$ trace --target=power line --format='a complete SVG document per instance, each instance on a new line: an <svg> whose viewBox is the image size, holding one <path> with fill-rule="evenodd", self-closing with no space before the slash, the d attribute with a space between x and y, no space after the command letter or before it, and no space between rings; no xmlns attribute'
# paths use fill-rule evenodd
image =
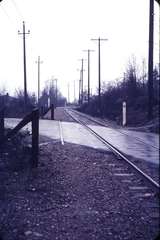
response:
<svg viewBox="0 0 160 240"><path fill-rule="evenodd" d="M21 11L20 11L18 6L14 0L12 0L12 2L18 14L22 21L24 19L23 15L21 13Z"/></svg>
<svg viewBox="0 0 160 240"><path fill-rule="evenodd" d="M156 0L156 1L160 6L160 0Z"/></svg>
<svg viewBox="0 0 160 240"><path fill-rule="evenodd" d="M2 4L1 7L0 7L10 22L12 22L10 17L7 12L3 6Z"/></svg>
<svg viewBox="0 0 160 240"><path fill-rule="evenodd" d="M9 22L12 26L12 31L14 29L15 31L15 23L11 17L9 13L8 15L8 13L4 7L4 6L2 3L0 9L3 11L3 12L7 18ZM21 19L22 21L22 16ZM2 0L0 1L2 2ZM17 10L16 9L16 11L17 11ZM14 19L15 21L15 18Z"/></svg>

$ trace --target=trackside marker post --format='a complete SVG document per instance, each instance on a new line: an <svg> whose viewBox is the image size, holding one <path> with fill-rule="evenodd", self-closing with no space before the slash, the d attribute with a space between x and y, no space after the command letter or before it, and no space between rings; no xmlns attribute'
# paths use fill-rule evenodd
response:
<svg viewBox="0 0 160 240"><path fill-rule="evenodd" d="M122 107L122 125L125 126L126 126L126 102L123 102Z"/></svg>

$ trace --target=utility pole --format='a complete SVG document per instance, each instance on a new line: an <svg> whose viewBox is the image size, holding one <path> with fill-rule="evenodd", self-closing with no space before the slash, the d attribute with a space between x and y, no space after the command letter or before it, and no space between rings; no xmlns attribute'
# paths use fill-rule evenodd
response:
<svg viewBox="0 0 160 240"><path fill-rule="evenodd" d="M55 78L53 76L51 80L52 84L52 90L53 94L52 92L53 96L54 106L57 107L58 95L57 81L59 81ZM56 86L55 84L56 81ZM54 93L53 91L54 89Z"/></svg>
<svg viewBox="0 0 160 240"><path fill-rule="evenodd" d="M84 50L82 51L88 52L88 103L89 105L90 97L90 52L94 52L94 50L88 49L89 50Z"/></svg>
<svg viewBox="0 0 160 240"><path fill-rule="evenodd" d="M160 80L160 0L156 0L159 5L159 82Z"/></svg>
<svg viewBox="0 0 160 240"><path fill-rule="evenodd" d="M68 82L68 104L70 101L70 84Z"/></svg>
<svg viewBox="0 0 160 240"><path fill-rule="evenodd" d="M24 69L24 108L26 112L27 102L27 84L26 69L26 51L25 36L26 34L30 34L30 33L29 29L28 32L25 32L25 23L23 20L23 32L21 33L19 30L18 33L20 35L22 34L23 36L23 53Z"/></svg>
<svg viewBox="0 0 160 240"><path fill-rule="evenodd" d="M80 72L79 85L79 106L81 103L81 70L79 69L76 70Z"/></svg>
<svg viewBox="0 0 160 240"><path fill-rule="evenodd" d="M75 92L75 79L74 81L74 103L76 103L76 99Z"/></svg>
<svg viewBox="0 0 160 240"><path fill-rule="evenodd" d="M149 13L149 44L148 61L148 120L151 120L153 117L153 84L153 54L154 36L154 0L150 0Z"/></svg>
<svg viewBox="0 0 160 240"><path fill-rule="evenodd" d="M82 58L82 59L79 60L82 62L82 65L80 73L81 77L80 75L81 83L81 104L83 104L83 72L85 71L84 68L84 60L86 60Z"/></svg>
<svg viewBox="0 0 160 240"><path fill-rule="evenodd" d="M100 46L101 41L106 41L109 39L103 39L99 37L98 39L90 39L94 41L98 41L98 90L99 104L99 109L100 115L102 115L102 111L101 100L101 53L100 49L101 50L100 48L101 44Z"/></svg>
<svg viewBox="0 0 160 240"><path fill-rule="evenodd" d="M54 79L54 80L56 83L56 105L55 103L56 107L55 105L56 108L58 104L58 92L57 83L57 79Z"/></svg>
<svg viewBox="0 0 160 240"><path fill-rule="evenodd" d="M153 87L153 62L154 56L153 58L154 44L154 0L150 0L149 13L149 43L148 60L148 120L152 120L153 118L153 102L154 98ZM160 0L156 0L156 1L160 6ZM160 73L160 62L159 64L159 75ZM160 59L160 52L159 54L159 61ZM160 20L160 15L159 18ZM160 37L159 40L160 42ZM160 26L159 27L160 29Z"/></svg>
<svg viewBox="0 0 160 240"><path fill-rule="evenodd" d="M81 78L79 81L79 105L81 105Z"/></svg>
<svg viewBox="0 0 160 240"><path fill-rule="evenodd" d="M77 69L77 71L80 71L80 77L79 92L80 92L79 99L79 103L82 104L83 104L83 72L85 71L84 68L83 64L84 66L83 62L84 64L84 59L83 58L79 60L82 62L81 70Z"/></svg>
<svg viewBox="0 0 160 240"><path fill-rule="evenodd" d="M40 56L38 56L38 61L35 62L38 64L38 107L40 103L39 104L40 96L40 64L44 63L42 62L44 61L40 61Z"/></svg>
<svg viewBox="0 0 160 240"><path fill-rule="evenodd" d="M81 62L82 62L81 71L81 104L83 104L83 79L84 65L84 60L82 57Z"/></svg>
<svg viewBox="0 0 160 240"><path fill-rule="evenodd" d="M145 85L146 75L146 66L145 59L143 59L142 64L142 77L143 89L145 89Z"/></svg>

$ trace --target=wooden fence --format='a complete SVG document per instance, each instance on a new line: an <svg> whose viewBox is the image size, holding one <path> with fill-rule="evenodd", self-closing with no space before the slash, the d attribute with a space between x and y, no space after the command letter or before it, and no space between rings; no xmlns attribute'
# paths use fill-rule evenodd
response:
<svg viewBox="0 0 160 240"><path fill-rule="evenodd" d="M8 140L8 139L13 137L20 130L26 125L30 122L32 123L32 167L37 167L38 165L39 144L39 111L38 109L34 109L30 114L26 115L23 119L15 128L10 131L5 135L4 132L4 110L1 110L0 113L0 132L1 140L0 138L1 143L2 143Z"/></svg>

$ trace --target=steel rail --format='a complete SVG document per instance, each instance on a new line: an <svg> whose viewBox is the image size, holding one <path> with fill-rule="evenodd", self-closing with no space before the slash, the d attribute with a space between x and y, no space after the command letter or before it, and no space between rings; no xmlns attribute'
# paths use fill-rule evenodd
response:
<svg viewBox="0 0 160 240"><path fill-rule="evenodd" d="M147 146L152 147L158 150L160 149L157 147L144 142L144 141L139 138L134 136L134 137L117 129L115 129L111 126L109 127L115 130L114 131L120 132L120 133L129 137L133 139L133 138ZM108 123L104 120L103 121L107 123L103 123L101 121L94 119L91 117L87 116L82 113L76 111L72 109L73 110L69 110L75 112L77 114L78 114L83 117L89 120L102 126L107 127L106 125Z"/></svg>
<svg viewBox="0 0 160 240"><path fill-rule="evenodd" d="M131 166L146 179L155 187L159 189L160 187L160 185L149 176L140 169L134 164L120 151L106 140L98 134L84 123L80 120L78 119L74 116L67 110L66 109L66 113L71 117L77 122L82 125L90 132L95 136L108 147L109 147L116 156L118 155L120 157L124 160Z"/></svg>

